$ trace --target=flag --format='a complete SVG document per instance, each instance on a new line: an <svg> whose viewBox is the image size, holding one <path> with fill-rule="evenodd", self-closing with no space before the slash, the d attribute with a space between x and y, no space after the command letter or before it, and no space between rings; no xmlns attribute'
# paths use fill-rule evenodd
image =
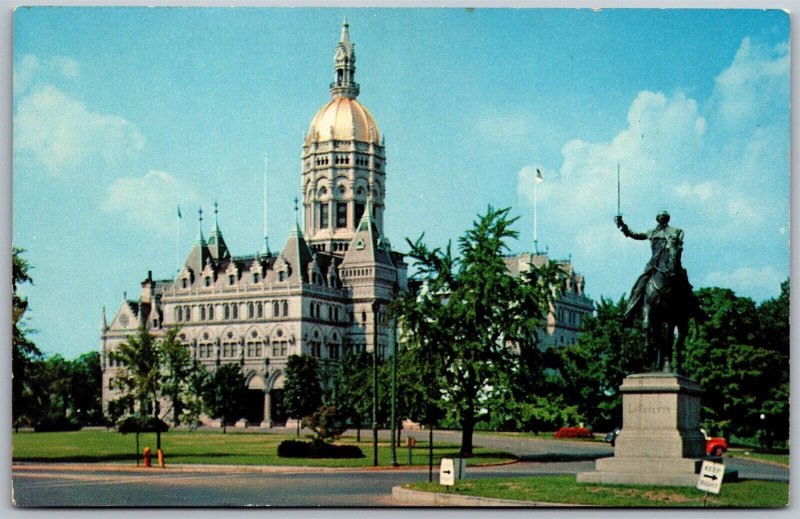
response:
<svg viewBox="0 0 800 519"><path fill-rule="evenodd" d="M181 219L182 217L182 216L179 205L178 207L177 205L177 218Z"/></svg>
<svg viewBox="0 0 800 519"><path fill-rule="evenodd" d="M537 167L536 183L538 184L542 182L543 182L543 177L541 172Z"/></svg>

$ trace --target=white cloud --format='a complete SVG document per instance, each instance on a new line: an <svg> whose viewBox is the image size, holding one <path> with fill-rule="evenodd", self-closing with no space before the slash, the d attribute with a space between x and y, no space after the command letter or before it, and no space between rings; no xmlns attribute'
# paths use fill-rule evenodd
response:
<svg viewBox="0 0 800 519"><path fill-rule="evenodd" d="M24 54L13 64L13 90L14 96L21 95L38 82L53 82L58 79L76 79L80 73L80 67L77 61L67 56L57 56L43 60L32 54Z"/></svg>
<svg viewBox="0 0 800 519"><path fill-rule="evenodd" d="M762 267L744 266L730 272L722 271L712 271L704 279L704 286L716 286L730 288L736 292L749 294L759 300L769 297L777 292L781 282L785 280L788 274L780 272L770 264Z"/></svg>
<svg viewBox="0 0 800 519"><path fill-rule="evenodd" d="M140 178L132 177L118 178L107 189L100 207L104 212L123 215L130 224L156 232L163 236L168 236L175 229L176 207L180 205L187 207L199 199L193 188L183 184L167 172L155 170L151 170Z"/></svg>
<svg viewBox="0 0 800 519"><path fill-rule="evenodd" d="M95 113L89 110L84 103L71 97L56 87L48 84L33 91L19 101L14 119L14 152L29 152L54 175L74 168L90 157L99 157L107 163L115 163L121 157L128 156L144 147L145 139L135 125L116 115Z"/></svg>
<svg viewBox="0 0 800 519"><path fill-rule="evenodd" d="M715 183L708 181L695 184L685 181L676 187L675 190L678 195L683 198L694 198L702 202L708 200L722 188Z"/></svg>
<svg viewBox="0 0 800 519"><path fill-rule="evenodd" d="M626 126L608 141L572 140L563 145L561 167L532 164L522 167L517 174L517 194L531 205L533 198L533 176L537 167L545 173L545 181L538 186L539 242L557 244L563 253L572 252L594 290L613 295L629 288L631 272L638 273L648 249L644 244L624 239L612 223L617 201L617 163L621 169L621 209L628 224L637 231L652 228L657 210L669 209L673 224L687 231L687 253L692 269L690 276L744 291L744 295L759 296L774 293L783 277L786 239L775 230L787 227L789 193L788 48L782 44L772 49L758 47L745 40L729 67L720 72L709 100L702 105L679 90L671 94L643 91L634 98L628 110ZM758 270L740 265L743 260L764 262ZM750 128L741 126L749 121L756 123ZM747 253L733 254L747 247Z"/></svg>

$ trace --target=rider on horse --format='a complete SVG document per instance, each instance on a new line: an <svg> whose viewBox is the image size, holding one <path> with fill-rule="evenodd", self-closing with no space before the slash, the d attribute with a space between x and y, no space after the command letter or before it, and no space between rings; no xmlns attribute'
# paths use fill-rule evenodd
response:
<svg viewBox="0 0 800 519"><path fill-rule="evenodd" d="M631 231L620 216L615 217L615 222L625 236L639 240L647 240L651 242L652 256L633 288L624 314L623 325L630 325L634 317L641 310L644 327L647 331L646 338L647 349L655 348L657 369L663 366L664 371L668 371L673 349L677 352L674 367L677 373L679 366L679 360L688 329L688 321L692 318L702 318L703 314L698 300L694 294L686 270L682 267L681 259L683 248L683 230L668 225L670 217L666 211L662 211L656 217L658 224L654 229L641 233ZM673 342L673 330L677 330L677 337Z"/></svg>
<svg viewBox="0 0 800 519"><path fill-rule="evenodd" d="M681 229L669 226L670 214L666 211L661 211L656 217L657 225L654 229L642 233L631 231L623 221L621 216L615 217L615 222L626 237L638 240L650 240L651 244L652 256L645 268L633 287L624 316L624 322L629 323L640 309L644 299L647 284L658 268L664 268L669 275L673 275L679 292L694 299L686 270L682 267L681 260L684 233Z"/></svg>

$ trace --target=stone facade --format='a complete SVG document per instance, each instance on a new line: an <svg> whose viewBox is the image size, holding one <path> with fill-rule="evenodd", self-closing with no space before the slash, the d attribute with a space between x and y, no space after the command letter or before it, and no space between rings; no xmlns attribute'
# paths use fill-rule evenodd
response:
<svg viewBox="0 0 800 519"><path fill-rule="evenodd" d="M247 256L233 256L226 246L215 205L213 229L206 240L200 211L198 236L176 279L154 280L150 273L142 283L139 299L124 301L116 315L107 323L104 310L101 338L104 407L118 395L113 383L120 369L108 355L141 325L157 337L174 324L180 326L180 337L195 358L211 370L224 363L239 363L249 388L247 422L268 425L286 420L280 403L284 369L288 355L312 355L326 362L334 362L347 352L376 350L385 357L392 332L380 324L382 310L396 291L405 289L407 265L382 234L385 187L385 153L376 121L356 99L359 89L355 79L355 52L345 23L335 53L331 101L315 115L303 144L301 163L305 235L296 224L280 253L264 252Z"/></svg>
<svg viewBox="0 0 800 519"><path fill-rule="evenodd" d="M381 356L387 355L392 331L381 325L381 308L390 302L396 292L407 288L407 267L402 255L393 250L383 233L386 167L385 141L372 114L356 99L361 88L355 81L355 53L346 21L334 54L334 80L330 86L331 100L316 113L302 142L301 174L303 229L296 223L280 253L270 253L266 235L263 252L244 256L233 256L225 243L215 203L213 227L206 240L201 209L197 238L176 278L155 280L150 272L142 282L138 299L126 299L109 323L103 310L100 351L103 371L103 409L119 395L113 384L121 368L108 355L141 326L160 338L170 326L180 326L180 337L195 358L211 371L225 363L239 363L248 384L247 422L269 426L286 420L281 404L285 365L289 355L312 355L324 362L335 362L348 352L377 350ZM542 346L571 344L577 339L582 318L593 311L592 301L583 294L584 277L575 273L569 260L559 262L566 275L564 293L551 309ZM510 272L516 276L533 264L538 267L550 261L544 254L523 254L505 259Z"/></svg>
<svg viewBox="0 0 800 519"><path fill-rule="evenodd" d="M576 272L570 260L551 260L546 253L524 253L504 258L509 272L516 276L529 270L531 265L540 268L552 262L556 263L564 274L563 286L561 286L561 292L556 299L550 306L545 327L540 334L540 347L544 349L551 347L559 347L574 344L580 335L583 320L589 316L593 315L594 309L593 300L586 296L584 291L585 281L584 276Z"/></svg>

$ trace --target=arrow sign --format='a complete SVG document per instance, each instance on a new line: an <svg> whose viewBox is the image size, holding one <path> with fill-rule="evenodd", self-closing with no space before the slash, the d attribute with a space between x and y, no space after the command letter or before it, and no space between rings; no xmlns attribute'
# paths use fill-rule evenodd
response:
<svg viewBox="0 0 800 519"><path fill-rule="evenodd" d="M721 486L724 476L724 464L703 460L696 487L699 490L716 494L720 493Z"/></svg>
<svg viewBox="0 0 800 519"><path fill-rule="evenodd" d="M440 485L452 486L455 484L454 469L454 460L451 458L442 458L441 462L440 471Z"/></svg>

